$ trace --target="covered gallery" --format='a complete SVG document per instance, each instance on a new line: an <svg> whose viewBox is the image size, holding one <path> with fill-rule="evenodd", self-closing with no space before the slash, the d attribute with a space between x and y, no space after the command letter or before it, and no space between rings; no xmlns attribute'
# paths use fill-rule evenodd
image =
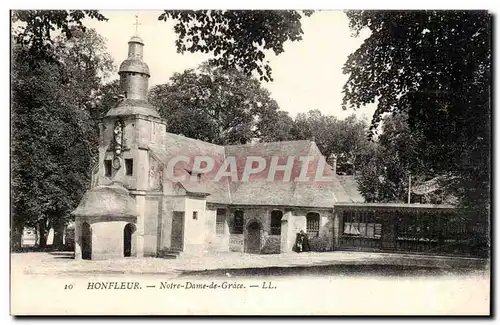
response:
<svg viewBox="0 0 500 325"><path fill-rule="evenodd" d="M391 251L417 252L435 254L485 255L487 251L488 240L487 223L483 220L465 213L457 208L449 205L386 203L336 203L335 208L335 215L334 248L340 250Z"/></svg>

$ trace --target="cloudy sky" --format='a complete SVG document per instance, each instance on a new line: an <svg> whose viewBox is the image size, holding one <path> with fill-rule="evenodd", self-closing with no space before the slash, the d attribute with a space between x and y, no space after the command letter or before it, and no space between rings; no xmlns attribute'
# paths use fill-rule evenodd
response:
<svg viewBox="0 0 500 325"><path fill-rule="evenodd" d="M368 34L366 33L357 38L352 36L348 26L348 19L342 11L322 11L314 13L311 17L305 17L302 22L304 34L301 42L289 42L285 44L285 52L276 57L272 52L268 56L273 72L274 81L263 84L277 101L282 109L287 111L294 117L301 112L317 109L323 113L337 116L343 118L353 113L352 109L344 112L341 107L342 97L342 87L347 77L342 74L342 67L348 55L357 49ZM139 34L145 42L144 58L151 70L150 86L167 82L173 73L196 67L210 56L198 53L177 54L175 46L176 36L173 31L173 22L158 21L157 18L162 11L103 11L104 15L110 20L106 22L88 21L86 25L93 28L107 40L108 49L117 67L127 56L127 41L135 32L135 15L139 16ZM354 112L359 116L371 117L375 106L368 106Z"/></svg>

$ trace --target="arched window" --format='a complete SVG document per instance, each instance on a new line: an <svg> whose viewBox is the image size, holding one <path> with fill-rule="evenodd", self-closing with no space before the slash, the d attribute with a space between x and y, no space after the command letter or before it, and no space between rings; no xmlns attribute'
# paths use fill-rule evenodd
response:
<svg viewBox="0 0 500 325"><path fill-rule="evenodd" d="M318 213L311 212L306 215L306 233L307 231L309 237L311 238L318 237L319 233L319 229L320 217Z"/></svg>
<svg viewBox="0 0 500 325"><path fill-rule="evenodd" d="M281 235L281 220L283 215L282 211L277 210L273 210L271 214L271 235Z"/></svg>

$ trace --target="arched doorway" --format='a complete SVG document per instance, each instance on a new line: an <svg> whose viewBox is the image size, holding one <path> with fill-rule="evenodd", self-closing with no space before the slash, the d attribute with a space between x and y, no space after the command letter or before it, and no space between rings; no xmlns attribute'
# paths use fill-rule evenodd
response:
<svg viewBox="0 0 500 325"><path fill-rule="evenodd" d="M81 241L82 259L91 260L92 256L92 230L90 226L87 222L83 222L81 228Z"/></svg>
<svg viewBox="0 0 500 325"><path fill-rule="evenodd" d="M252 221L247 227L246 253L260 254L261 244L261 227L259 223L255 221Z"/></svg>
<svg viewBox="0 0 500 325"><path fill-rule="evenodd" d="M124 257L136 256L135 255L135 235L136 227L134 224L128 223L124 228L124 246L123 244L124 250Z"/></svg>

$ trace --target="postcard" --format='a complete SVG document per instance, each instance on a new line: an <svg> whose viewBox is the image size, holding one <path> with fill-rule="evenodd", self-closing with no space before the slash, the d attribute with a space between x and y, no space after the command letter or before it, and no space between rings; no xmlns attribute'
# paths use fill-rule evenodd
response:
<svg viewBox="0 0 500 325"><path fill-rule="evenodd" d="M111 10L13 10L11 34L11 255L10 259L11 315L244 315L429 316L490 316L491 112L491 53L492 17L488 11L280 10Z"/></svg>

